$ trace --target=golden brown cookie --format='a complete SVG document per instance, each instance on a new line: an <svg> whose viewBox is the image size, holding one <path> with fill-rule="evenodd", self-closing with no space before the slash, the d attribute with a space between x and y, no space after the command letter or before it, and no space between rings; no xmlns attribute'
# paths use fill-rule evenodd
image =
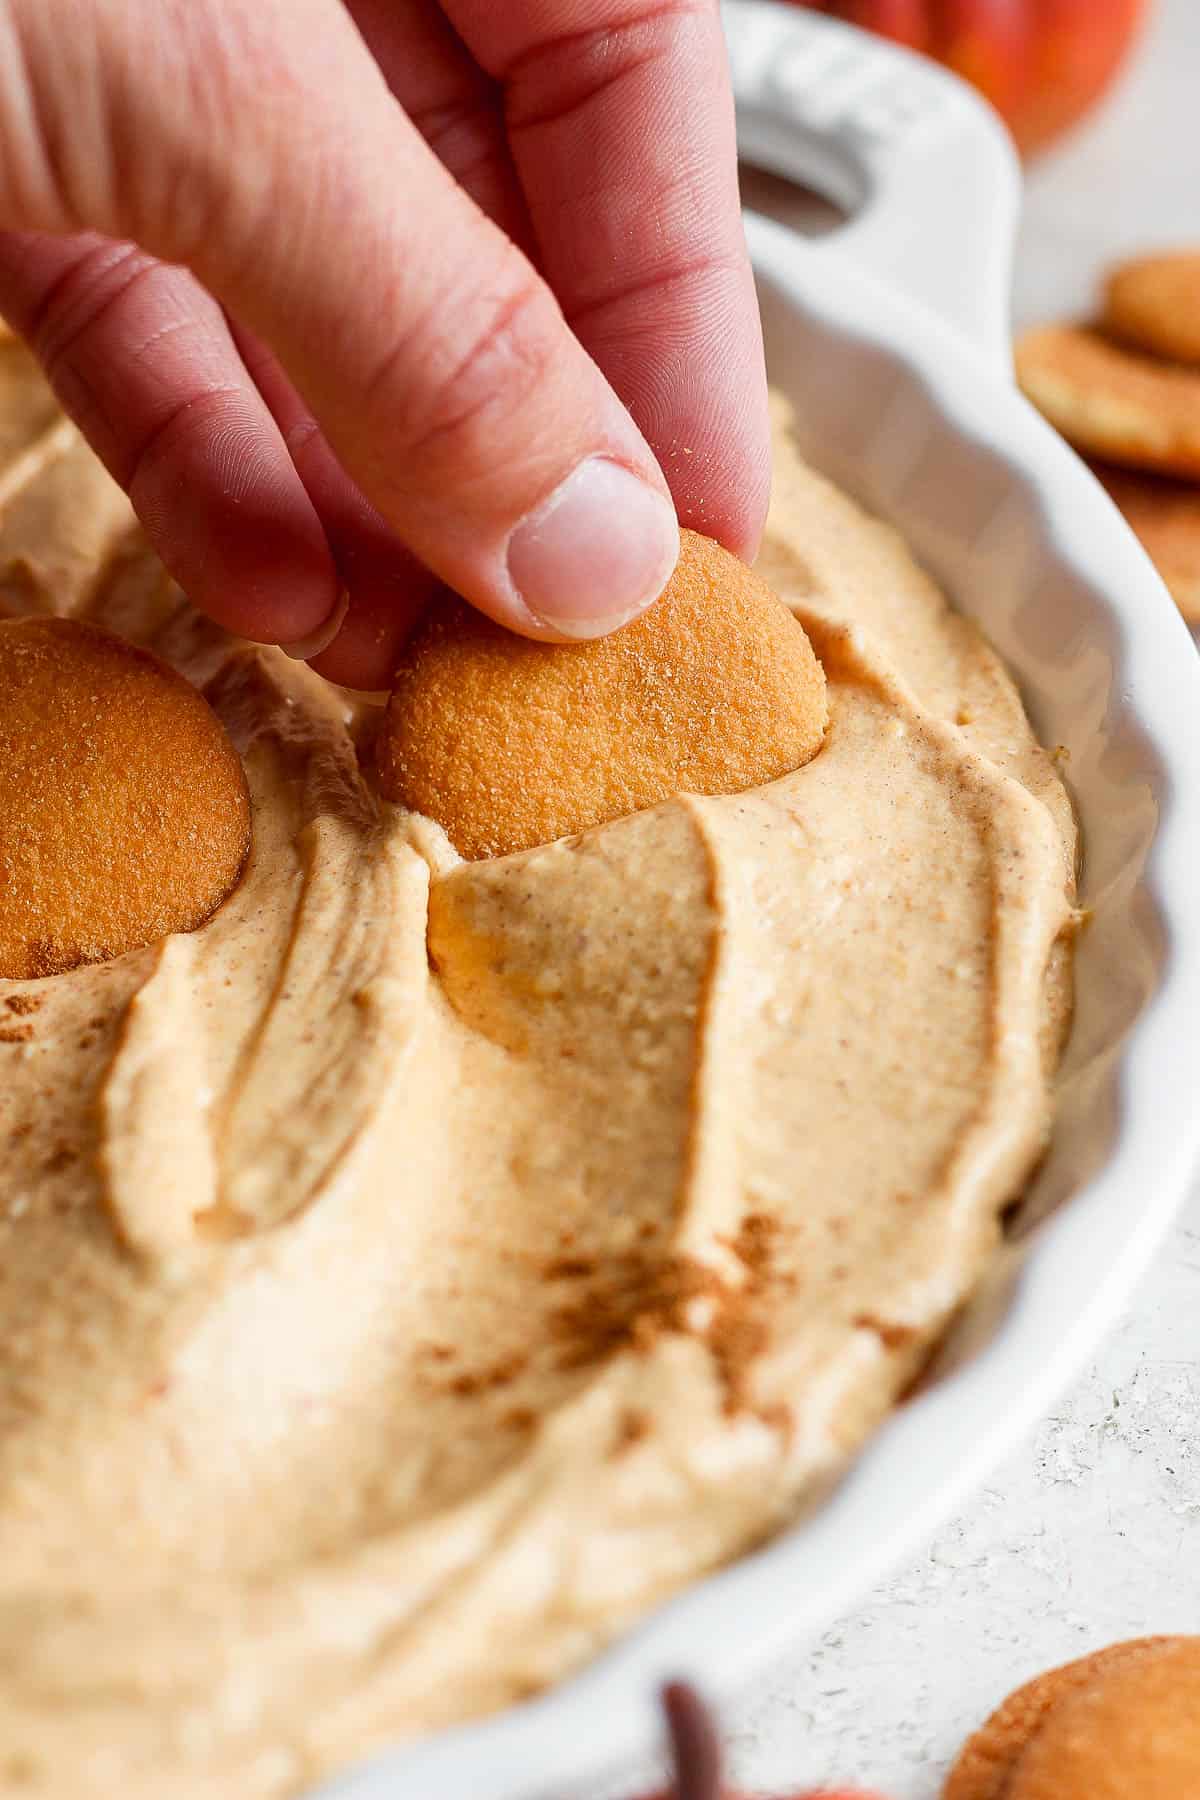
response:
<svg viewBox="0 0 1200 1800"><path fill-rule="evenodd" d="M1101 464L1091 465L1154 562L1186 620L1200 625L1200 488L1147 473L1122 470Z"/></svg>
<svg viewBox="0 0 1200 1800"><path fill-rule="evenodd" d="M968 1741L946 1780L942 1800L1083 1800L1107 1800L1142 1793L1139 1774L1126 1759L1135 1752L1145 1761L1146 1750L1130 1733L1130 1707L1152 1694L1161 1697L1178 1680L1188 1695L1200 1670L1200 1638L1154 1637L1118 1644L1043 1674L1014 1692ZM1124 1785L1108 1788L1073 1785L1076 1771L1104 1769L1106 1743L1108 1757ZM1141 1671L1162 1663L1162 1673L1144 1687ZM1081 1751L1080 1723L1095 1742L1092 1751ZM1193 1790L1182 1786L1170 1791L1173 1800ZM1200 1762L1196 1763L1196 1793L1200 1795ZM1145 1800L1157 1790L1148 1787Z"/></svg>
<svg viewBox="0 0 1200 1800"><path fill-rule="evenodd" d="M32 979L112 957L205 922L238 881L250 843L250 803L242 764L215 714L197 691L156 657L88 624L40 618L0 622L0 979Z"/></svg>
<svg viewBox="0 0 1200 1800"><path fill-rule="evenodd" d="M1128 1800L1184 1800L1200 1794L1200 1639L1181 1639L1155 1653L1114 1666L1055 1706L1019 1761L1012 1783L1012 1800Z"/></svg>
<svg viewBox="0 0 1200 1800"><path fill-rule="evenodd" d="M470 860L529 848L648 807L676 793L729 794L762 785L801 766L819 751L828 719L824 674L802 627L760 578L715 542L684 530L679 564L662 596L648 612L610 637L588 643L549 645L518 638L455 599L433 608L405 650L379 740L379 781L386 797L438 820L461 855Z"/></svg>
<svg viewBox="0 0 1200 1800"><path fill-rule="evenodd" d="M1065 324L1026 331L1016 345L1016 370L1023 390L1049 421L1079 450L1121 464L1200 480L1200 371L1163 363L1118 344L1096 327Z"/></svg>
<svg viewBox="0 0 1200 1800"><path fill-rule="evenodd" d="M1106 285L1104 323L1108 332L1151 354L1184 363L1200 365L1200 250L1160 253L1129 261L1112 272Z"/></svg>

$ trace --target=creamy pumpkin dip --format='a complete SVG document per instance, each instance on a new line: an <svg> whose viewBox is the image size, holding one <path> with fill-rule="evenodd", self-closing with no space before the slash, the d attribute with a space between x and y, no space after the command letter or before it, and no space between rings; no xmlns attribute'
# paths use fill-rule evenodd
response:
<svg viewBox="0 0 1200 1800"><path fill-rule="evenodd" d="M1051 1123L1050 1081L1067 1008L1073 826L1065 795L996 656L914 565L901 541L798 462L780 416L776 494L762 569L805 624L830 678L831 731L814 762L769 787L729 799L681 798L569 840L497 861L462 864L430 823L380 804L365 774L373 714L276 653L232 642L190 612L16 344L0 346L0 611L85 615L154 648L208 695L243 755L254 802L254 848L240 887L204 928L111 963L0 991L0 1794L159 1800L290 1795L368 1749L505 1705L576 1669L647 1608L791 1522L878 1424L980 1276Z"/></svg>

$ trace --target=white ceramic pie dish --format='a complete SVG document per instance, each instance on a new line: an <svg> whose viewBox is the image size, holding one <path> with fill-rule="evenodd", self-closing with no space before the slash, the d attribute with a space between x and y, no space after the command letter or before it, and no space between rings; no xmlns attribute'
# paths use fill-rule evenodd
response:
<svg viewBox="0 0 1200 1800"><path fill-rule="evenodd" d="M1013 388L1008 351L1008 278L1019 185L1004 133L966 89L933 66L823 18L758 0L726 0L743 150L754 161L827 190L855 215L841 233L814 243L764 219L749 218L773 378L796 398L808 458L875 511L892 519L963 610L978 620L1016 673L1043 743L1063 745L1086 844L1081 896L1095 916L1078 944L1076 1014L1053 1149L1013 1225L1010 1248L920 1390L872 1440L830 1499L768 1548L696 1587L646 1621L576 1680L500 1718L376 1760L320 1790L326 1800L560 1800L653 1742L656 1686L683 1671L720 1696L829 1623L893 1562L920 1543L1038 1417L1120 1310L1185 1195L1200 1145L1200 1109L1192 1048L1200 1034L1200 659L1161 582L1101 488Z"/></svg>

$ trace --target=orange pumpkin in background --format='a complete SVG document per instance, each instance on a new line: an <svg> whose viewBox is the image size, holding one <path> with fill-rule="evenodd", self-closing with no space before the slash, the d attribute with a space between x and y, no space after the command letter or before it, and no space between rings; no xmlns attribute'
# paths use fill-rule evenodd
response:
<svg viewBox="0 0 1200 1800"><path fill-rule="evenodd" d="M799 0L807 4L931 56L970 81L1004 116L1023 154L1043 148L1085 115L1109 87L1124 61L1148 7L1148 0Z"/></svg>

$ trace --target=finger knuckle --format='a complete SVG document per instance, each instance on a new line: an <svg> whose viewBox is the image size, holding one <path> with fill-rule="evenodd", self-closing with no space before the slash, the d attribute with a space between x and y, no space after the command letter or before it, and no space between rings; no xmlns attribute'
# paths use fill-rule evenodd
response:
<svg viewBox="0 0 1200 1800"><path fill-rule="evenodd" d="M523 416L554 373L561 335L567 330L556 302L532 268L515 251L488 282L478 283L448 306L442 306L426 330L436 334L436 343L410 346L426 370L423 401L409 412L412 455L439 467L451 465L463 479L495 458L497 441Z"/></svg>
<svg viewBox="0 0 1200 1800"><path fill-rule="evenodd" d="M119 464L120 420L115 416L110 381L96 379L96 370L108 371L112 344L119 340L133 308L146 298L145 289L163 285L167 271L131 244L97 240L49 287L22 325L63 405L113 466Z"/></svg>

